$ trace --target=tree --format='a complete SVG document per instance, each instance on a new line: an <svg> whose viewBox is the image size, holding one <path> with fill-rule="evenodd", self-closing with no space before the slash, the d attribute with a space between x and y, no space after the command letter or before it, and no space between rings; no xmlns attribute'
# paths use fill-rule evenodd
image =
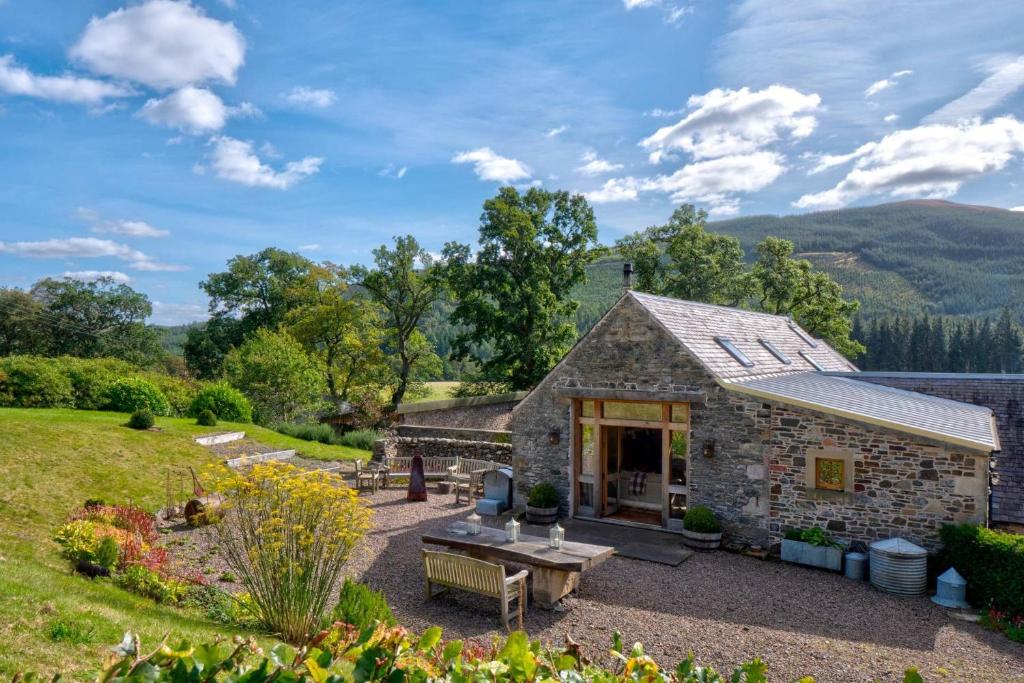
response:
<svg viewBox="0 0 1024 683"><path fill-rule="evenodd" d="M49 356L67 355L83 357L116 357L138 364L154 364L164 355L155 332L146 326L145 321L152 313L152 307L147 296L124 284L119 284L109 278L101 278L92 282L64 279L45 278L34 284L28 295L40 306L33 312L43 344L33 352Z"/></svg>
<svg viewBox="0 0 1024 683"><path fill-rule="evenodd" d="M431 255L410 235L396 238L393 250L383 245L373 251L375 268L371 270L361 266L353 267L353 279L364 289L383 312L386 347L397 357L395 379L387 410L392 413L401 402L412 382L421 377L420 372L426 366L440 368L440 362L429 343L418 329L418 325L439 294L440 284Z"/></svg>
<svg viewBox="0 0 1024 683"><path fill-rule="evenodd" d="M597 232L593 211L583 196L532 188L523 194L508 186L484 203L479 232L479 251L473 257L470 246L451 242L444 249L446 283L457 302L450 319L462 327L453 344L455 358L472 358L476 349L488 344L491 352L485 359L477 354L478 374L475 380L514 389L525 389L539 382L572 345L577 335L573 317L579 303L571 297L573 288L586 281L586 266L598 257Z"/></svg>
<svg viewBox="0 0 1024 683"><path fill-rule="evenodd" d="M311 301L289 312L286 318L286 328L305 348L309 354L317 356L322 362L328 391L333 403L337 406L350 400L354 391L358 389L376 390L391 383L391 370L388 360L381 347L384 337L380 315L375 304L363 297L353 296L348 285L349 272L332 264L326 264L311 271L310 278L316 281L308 287L313 292Z"/></svg>
<svg viewBox="0 0 1024 683"><path fill-rule="evenodd" d="M239 346L249 334L260 328L276 329L283 321L288 311L308 300L310 293L307 287L314 263L300 254L270 247L249 256L238 255L228 261L226 271L211 274L199 285L209 297L210 320L204 327L189 329L184 353L191 371L201 378L213 378L219 376L224 358L231 348Z"/></svg>
<svg viewBox="0 0 1024 683"><path fill-rule="evenodd" d="M28 293L19 289L0 289L0 356L35 353L46 344L47 325L41 321L45 318L43 306Z"/></svg>
<svg viewBox="0 0 1024 683"><path fill-rule="evenodd" d="M676 208L666 225L652 227L621 239L615 244L623 257L632 264L636 278L636 289L693 301L736 306L742 303L750 293L750 281L746 270L743 251L738 240L730 236L708 232L705 228L707 214L703 210L695 211L692 205L687 204Z"/></svg>
<svg viewBox="0 0 1024 683"><path fill-rule="evenodd" d="M996 365L993 369L998 372L1005 373L1013 373L1020 372L1021 368L1022 338L1021 332L1008 307L1004 307L994 329L993 338L994 344L993 353Z"/></svg>
<svg viewBox="0 0 1024 683"><path fill-rule="evenodd" d="M786 240L768 236L757 247L759 256L750 271L756 306L759 310L779 315L790 315L810 333L824 339L847 357L854 358L864 352L864 346L851 338L852 325L851 320L859 307L859 302L844 300L841 286L827 273L815 270L808 259L793 259L793 243Z"/></svg>
<svg viewBox="0 0 1024 683"><path fill-rule="evenodd" d="M224 362L225 374L230 384L241 391L253 405L256 421L262 424L289 421L312 414L321 406L325 389L323 373L314 359L307 355L300 343L287 333L258 329L242 345L228 352Z"/></svg>

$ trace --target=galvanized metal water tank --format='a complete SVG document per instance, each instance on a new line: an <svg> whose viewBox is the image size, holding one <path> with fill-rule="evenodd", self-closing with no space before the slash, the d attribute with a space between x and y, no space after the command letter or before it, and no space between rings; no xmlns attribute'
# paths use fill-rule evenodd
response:
<svg viewBox="0 0 1024 683"><path fill-rule="evenodd" d="M870 583L882 591L903 595L924 595L927 584L927 550L900 537L876 542L870 545Z"/></svg>

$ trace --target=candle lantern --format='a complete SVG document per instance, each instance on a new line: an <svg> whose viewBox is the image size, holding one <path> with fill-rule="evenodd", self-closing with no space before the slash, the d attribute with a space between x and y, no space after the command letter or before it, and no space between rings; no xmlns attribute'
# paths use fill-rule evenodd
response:
<svg viewBox="0 0 1024 683"><path fill-rule="evenodd" d="M550 547L557 550L560 549L564 541L564 529L557 523L549 529L549 537Z"/></svg>
<svg viewBox="0 0 1024 683"><path fill-rule="evenodd" d="M511 542L516 542L519 540L520 528L520 523L513 518L508 521L505 526L505 531L506 541Z"/></svg>
<svg viewBox="0 0 1024 683"><path fill-rule="evenodd" d="M467 533L470 535L478 535L481 533L482 521L480 516L475 511L467 517Z"/></svg>

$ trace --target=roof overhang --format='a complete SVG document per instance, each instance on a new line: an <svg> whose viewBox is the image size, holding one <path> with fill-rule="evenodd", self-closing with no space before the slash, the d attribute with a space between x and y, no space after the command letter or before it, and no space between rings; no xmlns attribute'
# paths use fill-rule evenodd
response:
<svg viewBox="0 0 1024 683"><path fill-rule="evenodd" d="M853 421L926 438L930 440L953 445L986 455L999 450L998 434L993 421L993 436L995 443L986 443L947 434L923 428L861 414L832 406L824 406L818 403L776 393L749 386L739 382L719 382L725 389L763 399L835 416Z"/></svg>

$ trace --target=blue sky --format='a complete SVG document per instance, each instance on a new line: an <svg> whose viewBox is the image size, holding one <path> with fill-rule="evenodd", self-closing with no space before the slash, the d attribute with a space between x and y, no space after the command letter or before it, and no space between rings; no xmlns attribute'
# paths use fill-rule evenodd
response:
<svg viewBox="0 0 1024 683"><path fill-rule="evenodd" d="M710 209L713 217L807 211L932 196L1011 208L1023 206L1024 113L1024 3L984 1L871 2L656 0L459 0L290 3L250 0L116 2L0 0L0 286L27 287L44 275L89 278L106 271L147 293L155 303L154 322L169 323L203 318L206 303L196 284L232 256L273 245L341 263L367 262L371 249L397 234L411 233L434 252L448 240L473 241L482 202L503 183L583 191L594 203L603 242L665 219L680 201Z"/></svg>

